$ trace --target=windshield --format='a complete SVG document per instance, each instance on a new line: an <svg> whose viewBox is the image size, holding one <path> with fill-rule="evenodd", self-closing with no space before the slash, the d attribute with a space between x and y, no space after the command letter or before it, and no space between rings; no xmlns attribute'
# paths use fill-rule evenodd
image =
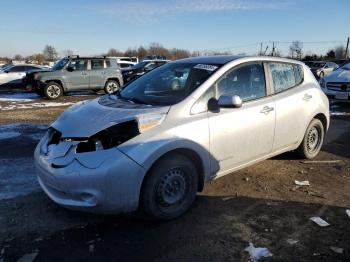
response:
<svg viewBox="0 0 350 262"><path fill-rule="evenodd" d="M220 66L216 64L179 63L168 63L148 73L127 85L119 94L121 98L133 101L139 103L154 105L172 105L180 102L211 76Z"/></svg>
<svg viewBox="0 0 350 262"><path fill-rule="evenodd" d="M52 68L55 72L55 70L60 70L68 63L69 59L65 58L64 58L62 59L61 59L57 62L56 63Z"/></svg>
<svg viewBox="0 0 350 262"><path fill-rule="evenodd" d="M141 68L145 66L148 62L140 62L138 63L132 67L132 69L136 69L136 70Z"/></svg>
<svg viewBox="0 0 350 262"><path fill-rule="evenodd" d="M324 63L314 63L313 67L318 67L316 68L322 67L326 64Z"/></svg>
<svg viewBox="0 0 350 262"><path fill-rule="evenodd" d="M341 69L348 70L350 70L350 63L346 64L345 65L341 67Z"/></svg>

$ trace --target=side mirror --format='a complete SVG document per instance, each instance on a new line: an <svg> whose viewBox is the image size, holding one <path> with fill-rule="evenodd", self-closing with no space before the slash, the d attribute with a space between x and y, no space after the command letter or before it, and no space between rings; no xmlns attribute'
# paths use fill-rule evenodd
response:
<svg viewBox="0 0 350 262"><path fill-rule="evenodd" d="M223 95L219 97L218 102L218 106L221 108L238 108L242 107L242 100L238 95L230 96Z"/></svg>
<svg viewBox="0 0 350 262"><path fill-rule="evenodd" d="M65 69L70 72L71 72L75 71L75 67L73 66L69 66Z"/></svg>

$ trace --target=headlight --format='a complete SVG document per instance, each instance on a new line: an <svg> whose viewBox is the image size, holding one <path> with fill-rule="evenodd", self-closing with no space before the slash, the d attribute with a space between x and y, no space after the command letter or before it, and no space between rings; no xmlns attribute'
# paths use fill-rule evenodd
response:
<svg viewBox="0 0 350 262"><path fill-rule="evenodd" d="M147 115L142 115L138 117L138 124L139 132L142 133L147 130L157 126L161 124L165 118L166 115L164 114L145 114Z"/></svg>

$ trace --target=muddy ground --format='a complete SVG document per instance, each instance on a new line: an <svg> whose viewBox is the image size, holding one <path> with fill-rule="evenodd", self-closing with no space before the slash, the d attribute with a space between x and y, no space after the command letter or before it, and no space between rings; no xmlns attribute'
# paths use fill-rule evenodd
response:
<svg viewBox="0 0 350 262"><path fill-rule="evenodd" d="M178 219L167 222L150 221L140 213L102 216L70 211L55 205L40 189L35 178L35 170L32 164L32 156L35 145L47 126L67 105L50 107L46 106L30 108L30 104L46 103L48 101L27 95L16 97L0 94L0 194L0 261L16 261L23 256L36 261L235 261L248 261L249 256L244 250L250 242L259 247L266 247L274 255L262 261L350 261L350 218L344 210L350 209L350 116L350 105L332 105L333 116L326 142L320 154L315 160L335 161L329 163L305 162L291 153L282 155L218 179L206 185L204 191L199 194L190 211ZM92 98L91 93L60 98L59 102L66 103ZM327 227L320 227L308 219L314 216L320 216L331 225ZM308 180L312 186L298 187L294 184L294 180ZM336 253L331 247L342 248L342 252ZM28 108L20 109L20 104L26 104ZM1 98L10 96L9 101Z"/></svg>

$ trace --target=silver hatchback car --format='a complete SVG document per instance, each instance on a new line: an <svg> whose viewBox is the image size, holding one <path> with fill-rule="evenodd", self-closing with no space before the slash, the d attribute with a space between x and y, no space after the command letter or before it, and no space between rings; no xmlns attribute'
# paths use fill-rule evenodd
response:
<svg viewBox="0 0 350 262"><path fill-rule="evenodd" d="M330 121L328 100L311 72L303 63L292 60L269 57L214 56L189 58L168 63L154 70L125 86L123 90L89 101L80 102L66 110L51 126L35 150L35 161L38 168L38 179L42 188L53 201L68 208L100 213L130 212L140 208L157 219L169 219L179 216L188 209L194 200L197 192L202 190L206 182L287 151L296 150L305 158L314 158L320 150Z"/></svg>

